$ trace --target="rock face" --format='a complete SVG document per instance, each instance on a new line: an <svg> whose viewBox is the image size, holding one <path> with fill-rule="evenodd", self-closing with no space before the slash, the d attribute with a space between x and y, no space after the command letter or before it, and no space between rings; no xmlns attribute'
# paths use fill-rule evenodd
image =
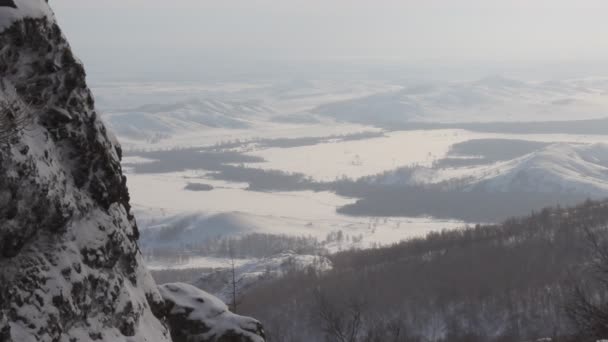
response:
<svg viewBox="0 0 608 342"><path fill-rule="evenodd" d="M16 6L13 0L0 0L0 7L9 7L16 8Z"/></svg>
<svg viewBox="0 0 608 342"><path fill-rule="evenodd" d="M212 342L216 341L227 342L264 342L264 330L259 322L251 318L236 315L228 311L227 307L222 301L191 285L178 283L160 285L160 292L165 302L165 313L171 328L171 334L174 342Z"/></svg>
<svg viewBox="0 0 608 342"><path fill-rule="evenodd" d="M172 341L168 324L177 321L166 317L165 303L144 264L137 245L138 229L130 208L126 181L120 166L121 148L106 130L94 108L94 100L86 84L84 68L74 57L45 0L19 0L15 6L0 7L0 104L10 103L31 118L11 135L8 142L0 144L0 342L61 341Z"/></svg>

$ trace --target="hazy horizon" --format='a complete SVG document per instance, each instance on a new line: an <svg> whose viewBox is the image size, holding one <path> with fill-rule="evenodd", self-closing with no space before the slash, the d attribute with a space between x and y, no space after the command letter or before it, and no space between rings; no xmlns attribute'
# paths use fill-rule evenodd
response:
<svg viewBox="0 0 608 342"><path fill-rule="evenodd" d="M76 53L87 65L94 78L140 77L158 79L199 79L265 77L295 74L308 75L327 73L341 74L364 73L368 76L391 77L460 78L470 79L489 74L501 74L523 78L555 78L608 73L603 61L608 59L608 45L602 37L608 26L602 15L608 8L608 3L599 0L571 1L494 1L468 0L449 3L434 0L425 2L384 0L379 2L363 1L293 1L288 3L269 0L220 2L184 0L170 2L133 0L128 2L113 0L101 2L66 0L53 0L52 4L58 18Z"/></svg>

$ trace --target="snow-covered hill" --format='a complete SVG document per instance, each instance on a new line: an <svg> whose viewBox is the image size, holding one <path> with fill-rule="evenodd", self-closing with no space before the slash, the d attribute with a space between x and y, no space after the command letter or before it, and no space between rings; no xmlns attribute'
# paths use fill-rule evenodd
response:
<svg viewBox="0 0 608 342"><path fill-rule="evenodd" d="M242 129L250 127L251 122L255 121L272 113L271 109L253 101L228 101L191 99L169 104L149 104L126 110L107 113L104 117L118 135L125 138L134 139L145 139L152 140L174 135L179 133L206 130L215 128Z"/></svg>
<svg viewBox="0 0 608 342"><path fill-rule="evenodd" d="M286 138L349 133L354 125L336 124L335 120L309 112L321 104L350 99L401 88L384 82L362 81L358 82L316 81L287 81L277 80L253 80L249 83L182 82L138 83L101 83L94 87L105 121L112 127L124 145L149 147L152 142L157 146L187 135L186 139L178 139L188 146L199 144L209 135L222 137L214 142L236 139L281 137ZM365 127L357 126L358 131Z"/></svg>
<svg viewBox="0 0 608 342"><path fill-rule="evenodd" d="M576 145L561 143L551 145L545 148L508 162L477 171L471 175L477 178L470 186L477 189L506 192L512 191L521 192L533 192L580 193L598 196L608 196L608 144Z"/></svg>
<svg viewBox="0 0 608 342"><path fill-rule="evenodd" d="M412 86L399 90L319 106L314 112L348 122L353 122L369 124L384 124L412 122L440 122L445 123L476 122L544 121L601 118L606 116L605 108L608 103L605 97L607 83L597 79L581 79L537 83L520 81L497 76L492 76L475 82L439 83Z"/></svg>
<svg viewBox="0 0 608 342"><path fill-rule="evenodd" d="M433 184L449 181L453 184L457 182L463 191L562 193L580 194L603 197L608 195L608 144L601 143L589 144L555 143L514 159L494 163L454 168L420 168L403 172L395 171L383 176L375 181L386 183Z"/></svg>
<svg viewBox="0 0 608 342"><path fill-rule="evenodd" d="M259 225L244 214L236 213L224 213L212 215L206 215L203 213L185 213L187 214L171 216L164 218L155 218L145 215L141 215L145 220L141 222L146 228L142 230L141 243L145 248L168 248L176 250L180 250L203 244L211 239L221 236L237 236L261 230Z"/></svg>

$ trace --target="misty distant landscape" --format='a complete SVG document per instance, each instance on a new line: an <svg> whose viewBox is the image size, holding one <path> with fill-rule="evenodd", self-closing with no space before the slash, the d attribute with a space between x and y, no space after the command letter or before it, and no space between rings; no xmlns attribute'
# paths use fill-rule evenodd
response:
<svg viewBox="0 0 608 342"><path fill-rule="evenodd" d="M606 3L598 0L410 2L388 0L376 1L156 1L0 0L0 342L573 342L608 342L608 59Z"/></svg>
<svg viewBox="0 0 608 342"><path fill-rule="evenodd" d="M289 335L273 311L260 311L263 305L247 298L265 298L264 290L275 291L275 283L317 281L300 279L312 269L317 274L342 274L337 254L386 248L434 234L523 217L550 207L571 207L590 199L604 199L608 194L608 150L604 99L608 83L600 79L570 79L557 82L529 82L495 76L472 82L410 85L388 82L370 88L366 82L341 84L322 80L295 82L291 85L250 85L219 96L224 102L206 100L205 92L197 93L196 86L179 101L177 90L162 89L172 105L159 105L144 102L129 109L108 109L103 119L117 132L125 150L123 162L142 233L141 249L159 282L188 281L231 302L230 288L225 286L231 265L236 262L240 296L250 315L264 318L282 342ZM558 310L568 297L545 299L555 306L551 314L535 324L541 337L552 332L547 322L568 320ZM138 97L147 98L146 90L128 86ZM411 315L408 331L421 328ZM252 103L256 98L258 102L246 108L233 103ZM520 336L533 336L532 331L519 331ZM314 331L313 327L299 326L299 330ZM351 88L367 88L363 95ZM489 330L477 336L484 341ZM159 92L154 90L154 101L159 101ZM417 331L428 338L431 331ZM217 95L222 89L206 90ZM465 341L462 336L448 341ZM300 308L307 313L315 308Z"/></svg>

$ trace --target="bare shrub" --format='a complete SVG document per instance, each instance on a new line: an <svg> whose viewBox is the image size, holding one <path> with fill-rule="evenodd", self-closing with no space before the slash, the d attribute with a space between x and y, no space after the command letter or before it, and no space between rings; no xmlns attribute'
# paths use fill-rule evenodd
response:
<svg viewBox="0 0 608 342"><path fill-rule="evenodd" d="M6 144L10 143L11 139L29 126L32 120L32 110L30 106L24 102L18 96L0 92L0 144Z"/></svg>

